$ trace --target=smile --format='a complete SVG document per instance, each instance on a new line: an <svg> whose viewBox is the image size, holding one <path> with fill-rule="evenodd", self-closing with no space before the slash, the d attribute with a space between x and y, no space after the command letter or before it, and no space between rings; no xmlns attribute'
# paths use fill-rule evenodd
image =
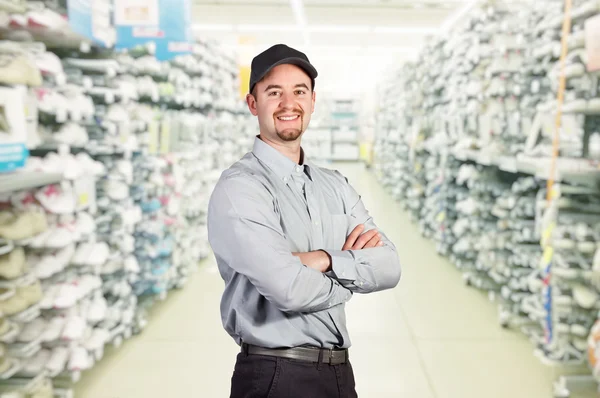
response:
<svg viewBox="0 0 600 398"><path fill-rule="evenodd" d="M276 117L280 120L285 121L292 121L297 119L298 117L299 119L299 115L296 115L292 116L282 116Z"/></svg>

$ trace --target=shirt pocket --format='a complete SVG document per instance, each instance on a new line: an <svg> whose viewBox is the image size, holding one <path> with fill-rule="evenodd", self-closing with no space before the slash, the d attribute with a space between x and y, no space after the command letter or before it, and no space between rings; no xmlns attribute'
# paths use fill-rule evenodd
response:
<svg viewBox="0 0 600 398"><path fill-rule="evenodd" d="M342 250L350 231L349 229L351 224L351 216L344 214L338 215L331 215L331 227L329 236L331 240L328 242L329 250Z"/></svg>

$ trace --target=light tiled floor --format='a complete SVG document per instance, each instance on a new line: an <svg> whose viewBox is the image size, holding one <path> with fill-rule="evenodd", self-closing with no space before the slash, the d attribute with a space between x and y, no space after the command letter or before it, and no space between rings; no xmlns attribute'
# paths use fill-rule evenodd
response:
<svg viewBox="0 0 600 398"><path fill-rule="evenodd" d="M518 332L504 330L498 326L495 307L484 294L464 286L460 275L447 260L437 255L433 244L421 237L397 204L384 192L369 172L360 166L344 164L335 166L345 174L360 193L375 220L397 246L403 266L403 276L399 286L394 290L368 295L355 295L348 305L348 322L353 344L351 354L360 398L551 398L555 371L541 364L533 355L531 344ZM151 322L143 333L126 342L120 349L110 349L104 359L76 385L76 398L139 398L190 397L215 398L228 397L230 378L238 348L222 329L219 312L219 302L223 284L213 262L207 261L184 289L173 293L153 311ZM598 395L590 393L576 397L593 397Z"/></svg>

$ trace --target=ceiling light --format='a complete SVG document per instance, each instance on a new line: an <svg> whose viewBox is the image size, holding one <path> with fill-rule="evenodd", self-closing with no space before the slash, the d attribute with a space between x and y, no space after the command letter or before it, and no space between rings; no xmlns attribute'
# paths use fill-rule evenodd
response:
<svg viewBox="0 0 600 398"><path fill-rule="evenodd" d="M441 28L439 32L443 34L448 32L456 23L474 7L478 4L480 0L471 0L454 13L447 18L443 23Z"/></svg>
<svg viewBox="0 0 600 398"><path fill-rule="evenodd" d="M310 37L309 33L306 28L308 23L305 13L303 1L301 0L290 0L290 5L294 14L296 21L298 27L303 36L305 45L310 45Z"/></svg>
<svg viewBox="0 0 600 398"><path fill-rule="evenodd" d="M234 25L226 24L195 24L191 27L196 31L233 31L234 29Z"/></svg>
<svg viewBox="0 0 600 398"><path fill-rule="evenodd" d="M300 30L297 25L270 25L266 24L252 25L242 24L244 25L238 25L236 30L242 32L296 32Z"/></svg>
<svg viewBox="0 0 600 398"><path fill-rule="evenodd" d="M315 33L368 33L371 31L371 27L364 25L312 25L308 27L308 31Z"/></svg>
<svg viewBox="0 0 600 398"><path fill-rule="evenodd" d="M438 32L438 28L426 27L411 27L382 26L373 28L374 33L389 34L434 34Z"/></svg>

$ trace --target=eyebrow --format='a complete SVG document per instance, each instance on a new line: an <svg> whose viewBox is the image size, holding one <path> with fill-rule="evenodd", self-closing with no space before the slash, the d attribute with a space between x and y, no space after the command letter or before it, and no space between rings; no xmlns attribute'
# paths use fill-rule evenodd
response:
<svg viewBox="0 0 600 398"><path fill-rule="evenodd" d="M268 85L264 91L266 92L272 89L282 89L282 86L278 85ZM302 87L308 90L308 86L304 83L299 83L301 84L296 84L295 87L296 88Z"/></svg>
<svg viewBox="0 0 600 398"><path fill-rule="evenodd" d="M273 89L282 89L282 87L278 85L269 85L269 87L268 85L264 91L265 91L265 92L270 90Z"/></svg>

